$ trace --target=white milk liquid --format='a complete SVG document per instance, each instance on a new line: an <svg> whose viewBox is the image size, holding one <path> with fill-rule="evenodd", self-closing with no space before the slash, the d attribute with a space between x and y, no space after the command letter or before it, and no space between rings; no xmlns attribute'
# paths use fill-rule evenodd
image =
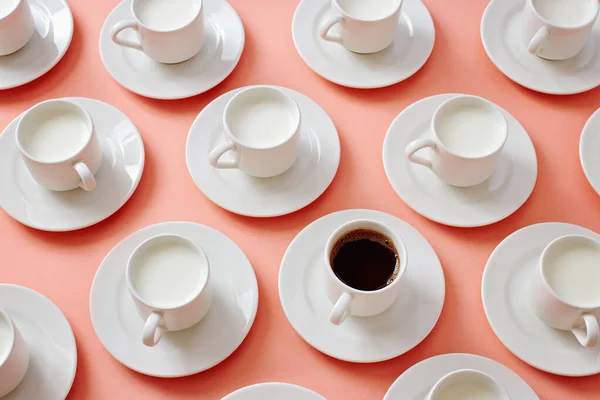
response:
<svg viewBox="0 0 600 400"><path fill-rule="evenodd" d="M499 400L501 399L490 386L484 383L477 383L474 382L470 383L456 383L449 386L439 393L439 400Z"/></svg>
<svg viewBox="0 0 600 400"><path fill-rule="evenodd" d="M136 268L132 271L132 282L135 289L143 300L153 306L160 308L168 308L183 305L192 299L198 291L199 287L206 278L208 266L202 257L193 249L184 244L173 242L167 242L158 244L148 249L136 259Z"/></svg>
<svg viewBox="0 0 600 400"><path fill-rule="evenodd" d="M343 10L352 17L363 20L377 20L391 15L397 8L401 0L339 0L338 3Z"/></svg>
<svg viewBox="0 0 600 400"><path fill-rule="evenodd" d="M441 142L452 152L459 155L468 157L481 156L491 153L501 146L504 135L502 131L502 126L493 113L483 107L466 105L462 106L457 106L445 111L440 117L436 126L438 136Z"/></svg>
<svg viewBox="0 0 600 400"><path fill-rule="evenodd" d="M264 148L277 145L289 138L296 123L295 116L289 106L283 99L275 98L263 98L243 105L239 105L232 109L229 121L230 128L234 136L242 143L252 147Z"/></svg>
<svg viewBox="0 0 600 400"><path fill-rule="evenodd" d="M141 0L137 8L136 12L138 19L145 25L151 29L162 31L174 30L184 26L193 20L197 13L199 7L198 0Z"/></svg>
<svg viewBox="0 0 600 400"><path fill-rule="evenodd" d="M87 122L81 115L74 111L64 111L60 113L46 114L33 129L33 130L24 141L23 145L27 153L34 158L40 161L47 162L56 162L64 160L74 155L82 149L87 141L89 136Z"/></svg>
<svg viewBox="0 0 600 400"><path fill-rule="evenodd" d="M583 242L573 242L562 245L560 249L554 249L552 256L546 258L545 273L548 283L560 297L569 302L581 305L598 306L600 303L600 250L596 247L590 244Z"/></svg>
<svg viewBox="0 0 600 400"><path fill-rule="evenodd" d="M583 24L590 20L593 10L594 10L590 1L598 1L596 0L534 0L533 3L535 8L542 17L551 23L560 26L575 26Z"/></svg>
<svg viewBox="0 0 600 400"><path fill-rule="evenodd" d="M0 316L0 364L4 360L10 350L12 346L13 337L12 336L12 332L8 323L3 316Z"/></svg>
<svg viewBox="0 0 600 400"><path fill-rule="evenodd" d="M19 0L0 0L0 18L2 18L6 16L12 12L16 7L19 2Z"/></svg>

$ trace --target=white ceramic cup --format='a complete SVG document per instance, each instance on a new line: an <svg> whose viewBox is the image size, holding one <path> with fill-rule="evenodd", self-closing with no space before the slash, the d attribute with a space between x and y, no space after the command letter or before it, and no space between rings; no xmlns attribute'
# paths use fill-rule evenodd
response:
<svg viewBox="0 0 600 400"><path fill-rule="evenodd" d="M139 315L146 321L142 333L142 344L151 347L157 345L165 331L179 331L192 327L202 320L209 310L212 300L212 288L210 284L210 271L209 262L203 250L190 240L178 235L165 234L155 236L145 241L136 248L129 258L126 269L126 279L128 288ZM186 256L181 256L181 249L185 250ZM185 258L191 254L193 258Z"/></svg>
<svg viewBox="0 0 600 400"><path fill-rule="evenodd" d="M523 39L529 52L545 59L554 60L563 60L571 58L581 52L590 36L592 29L599 12L598 0L526 0L523 16L523 26L522 31Z"/></svg>
<svg viewBox="0 0 600 400"><path fill-rule="evenodd" d="M508 392L491 376L480 371L468 369L464 369L451 372L439 379L424 400L436 400L468 398L473 399L477 398L493 400L511 400Z"/></svg>
<svg viewBox="0 0 600 400"><path fill-rule="evenodd" d="M16 132L17 145L32 176L39 184L50 190L59 191L66 191L80 187L88 191L93 190L96 186L96 181L94 176L100 167L102 159L101 147L91 117L83 107L66 99L57 99L42 102L26 111L17 123Z"/></svg>
<svg viewBox="0 0 600 400"><path fill-rule="evenodd" d="M204 32L205 28L203 0L188 0L184 2L173 2L169 4L167 0L131 0L131 12L133 20L119 22L111 30L111 37L115 44L141 51L157 62L168 64L180 63L194 57L201 49L204 43ZM120 38L118 34L127 29L132 29L138 33L138 40L129 40ZM168 4L166 9L157 7L151 12L164 14L158 17L150 15L146 16L145 8L163 4ZM184 7L183 4L195 6L190 10L177 7ZM181 18L181 23L173 22L176 18Z"/></svg>
<svg viewBox="0 0 600 400"><path fill-rule="evenodd" d="M589 237L577 235L567 235L559 238L551 242L543 251L540 260L531 280L530 295L530 305L535 314L550 327L561 330L571 331L583 347L593 347L598 344L600 337L599 321L600 317L600 294L597 287L600 282L600 242ZM583 258L574 254L583 254L573 249L587 249ZM584 301L587 296L592 297Z"/></svg>
<svg viewBox="0 0 600 400"><path fill-rule="evenodd" d="M418 139L408 144L405 150L406 156L410 162L422 165L430 169L444 182L453 186L466 187L477 185L488 179L492 174L499 159L508 135L508 128L506 120L501 110L494 104L480 97L467 95L460 95L448 100L439 106L433 116L431 124L432 138L426 138ZM430 158L415 154L426 148L432 149L432 153Z"/></svg>
<svg viewBox="0 0 600 400"><path fill-rule="evenodd" d="M293 166L298 156L300 133L300 123L301 119L299 107L293 98L277 88L265 86L255 86L244 89L235 95L226 105L223 116L224 133L227 140L213 149L208 156L208 161L214 168L223 169L239 169L248 175L261 178L273 177L286 171ZM233 160L221 160L222 156L228 152L232 153Z"/></svg>
<svg viewBox="0 0 600 400"><path fill-rule="evenodd" d="M326 41L340 44L352 52L366 54L378 52L390 46L394 40L398 27L403 0L330 0L333 14L326 19L319 29L319 36ZM341 35L330 34L330 30L339 23Z"/></svg>
<svg viewBox="0 0 600 400"><path fill-rule="evenodd" d="M405 244L397 233L385 224L371 220L355 220L342 225L334 231L326 243L324 256L325 276L325 287L327 295L334 305L329 318L333 324L338 325L342 323L348 315L359 316L363 317L376 315L386 310L395 302L399 295L402 287L400 283L406 273L408 257ZM331 263L331 253L336 242L347 233L359 229L364 229L376 231L388 237L392 242L397 252L400 264L396 275L391 283L380 289L372 291L359 290L349 286L337 277Z"/></svg>
<svg viewBox="0 0 600 400"><path fill-rule="evenodd" d="M0 309L0 397L3 397L16 388L25 376L29 363L29 352L25 343L18 329L6 311Z"/></svg>
<svg viewBox="0 0 600 400"><path fill-rule="evenodd" d="M0 56L9 55L19 50L27 44L31 38L35 30L35 26L29 2L28 0L2 0L0 3Z"/></svg>

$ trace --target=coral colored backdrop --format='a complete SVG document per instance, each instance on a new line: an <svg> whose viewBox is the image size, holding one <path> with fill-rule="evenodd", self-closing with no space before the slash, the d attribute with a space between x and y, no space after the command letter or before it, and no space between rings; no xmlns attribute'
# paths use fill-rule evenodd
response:
<svg viewBox="0 0 600 400"><path fill-rule="evenodd" d="M138 127L145 141L147 164L139 187L129 202L109 220L75 233L46 233L24 227L0 210L0 281L31 287L50 298L62 309L73 327L78 346L79 366L69 400L166 399L218 399L243 386L268 381L283 381L306 386L332 400L381 399L394 380L410 366L428 357L442 353L463 352L479 354L497 360L520 374L544 400L599 399L600 376L574 379L554 376L531 368L511 354L495 336L485 318L480 295L480 281L487 258L497 244L515 230L537 222L566 221L600 232L600 200L584 177L578 158L579 136L586 120L600 105L600 89L568 97L542 95L521 87L504 77L488 59L481 44L479 26L487 0L425 0L435 22L436 40L433 54L422 70L405 82L383 89L365 91L339 87L315 75L298 56L291 37L291 22L298 0L230 0L246 27L246 47L237 69L221 85L201 95L182 101L156 101L137 96L120 87L104 69L97 49L102 22L119 0L68 0L74 14L75 30L72 44L63 60L45 76L21 88L0 92L0 125L1 129L27 108L45 99L69 96L91 97L110 103L126 113ZM89 314L89 290L98 265L113 246L129 234L148 225L169 220L187 220L214 227L229 236L246 252L256 271L260 293L258 315L246 340L231 357L207 372L171 381L143 376L122 366L104 349L94 333ZM368 208L384 211L407 221L421 231L437 251L446 273L447 298L437 327L417 348L393 360L371 365L357 365L332 359L311 348L293 331L280 306L277 288L279 262L292 238L309 223L326 214L346 208ZM512 113L527 129L538 152L539 176L535 190L525 205L509 218L488 228L456 229L434 224L410 210L394 193L385 176L381 156L383 139L390 123L401 110L423 97L446 92L464 92L486 97ZM342 148L341 164L336 178L321 198L303 210L284 217L260 220L233 215L212 204L194 185L185 165L185 144L189 126L203 107L222 93L249 84L273 84L291 88L310 96L328 112L339 130Z"/></svg>

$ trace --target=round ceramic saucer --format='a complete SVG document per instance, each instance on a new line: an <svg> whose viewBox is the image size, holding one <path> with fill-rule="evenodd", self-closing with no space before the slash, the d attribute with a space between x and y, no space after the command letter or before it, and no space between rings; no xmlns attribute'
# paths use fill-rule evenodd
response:
<svg viewBox="0 0 600 400"><path fill-rule="evenodd" d="M72 15L67 3L63 0L29 0L35 24L35 30L32 38L21 50L6 56L0 56L0 90L7 89L23 85L32 81L43 75L55 66L65 54L71 42L74 24Z"/></svg>
<svg viewBox="0 0 600 400"><path fill-rule="evenodd" d="M600 109L598 109L591 117L586 124L581 135L579 153L583 170L589 182L596 192L600 195Z"/></svg>
<svg viewBox="0 0 600 400"><path fill-rule="evenodd" d="M302 120L299 157L294 166L282 174L271 178L251 178L238 169L222 170L216 169L208 164L208 154L220 143L226 141L223 132L222 117L226 103L242 88L229 92L219 97L204 108L193 123L188 136L186 148L186 156L188 169L196 185L209 199L219 206L231 212L242 215L256 217L272 217L288 214L307 206L319 197L329 186L336 174L340 159L340 144L337 131L331 119L319 105L304 95L286 88L279 88L294 98L299 106Z"/></svg>
<svg viewBox="0 0 600 400"><path fill-rule="evenodd" d="M573 58L562 61L549 61L529 53L521 36L522 11L525 5L525 0L492 0L485 10L481 23L481 36L484 47L490 59L502 73L515 82L534 91L550 94L568 95L587 91L600 85L600 19L595 22L592 35L582 52Z"/></svg>
<svg viewBox="0 0 600 400"><path fill-rule="evenodd" d="M507 112L503 110L508 123L509 134L501 158L492 176L482 184L467 188L460 188L444 184L432 171L425 167L409 162L405 155L405 148L409 143L418 138L429 136L431 119L438 106L457 94L445 94L425 98L413 104L399 114L392 123L385 137L383 148L383 163L389 181L396 192L406 204L422 216L442 224L460 227L471 227L488 225L506 218L514 212L527 200L534 188L537 176L537 162L535 150L527 133L517 120Z"/></svg>
<svg viewBox="0 0 600 400"><path fill-rule="evenodd" d="M138 186L144 167L144 147L141 137L133 123L121 112L112 106L96 100L84 98L70 98L76 103L84 107L90 114L102 146L103 159L100 169L96 174L97 186L95 190L88 192L82 189L60 192L47 190L34 181L24 163L16 144L16 127L19 117L9 124L0 137L0 205L11 217L25 225L45 231L68 231L80 229L97 223L111 216L125 204Z"/></svg>
<svg viewBox="0 0 600 400"><path fill-rule="evenodd" d="M526 382L514 372L500 363L484 357L470 354L444 354L421 361L404 372L393 384L385 395L384 400L423 400L436 382L445 375L453 371L463 369L473 369L481 371L493 377L507 390L511 399L520 400L539 400L539 398Z"/></svg>
<svg viewBox="0 0 600 400"><path fill-rule="evenodd" d="M418 345L433 329L441 313L445 295L445 284L443 271L436 253L427 241L417 230L398 218L381 212L369 210L346 210L324 216L303 229L290 244L283 258L279 275L279 296L285 314L296 332L314 348L332 357L346 361L360 363L379 362L399 356ZM383 313L370 317L349 317L339 326L332 324L328 318L333 305L325 293L323 274L325 266L324 248L330 235L342 224L357 219L371 219L388 225L397 232L406 244L409 260L401 294L396 303Z"/></svg>
<svg viewBox="0 0 600 400"><path fill-rule="evenodd" d="M543 249L553 240L564 235L580 234L600 239L600 235L579 226L562 223L542 223L526 227L512 234L500 243L490 256L484 271L482 283L482 296L485 313L492 328L502 343L520 359L534 367L553 374L568 376L584 376L600 373L600 350L596 348L584 348L570 332L556 330L548 326L536 316L529 306L528 291L530 278L536 267Z"/></svg>
<svg viewBox="0 0 600 400"><path fill-rule="evenodd" d="M425 5L419 0L404 0L399 27L395 41L391 46L378 53L363 55L348 51L341 45L324 41L319 37L318 28L331 13L330 0L302 0L298 6L294 15L292 25L293 39L298 52L307 65L320 76L339 85L356 88L378 88L392 85L407 79L419 70L428 59L433 49L435 38L435 28L431 17ZM333 34L340 27L331 28Z"/></svg>
<svg viewBox="0 0 600 400"><path fill-rule="evenodd" d="M314 392L300 386L284 383L263 383L246 387L238 390L224 397L222 400L305 400L326 400L325 398Z"/></svg>
<svg viewBox="0 0 600 400"><path fill-rule="evenodd" d="M225 79L236 67L241 56L245 42L245 33L241 20L233 8L224 0L203 0L205 11L205 42L200 52L190 60L176 64L162 64L153 60L142 52L117 45L111 40L110 29L118 22L132 19L130 4L131 0L124 0L117 5L107 18L102 28L100 36L100 55L107 71L120 85L133 92L142 96L158 99L179 99L194 96L213 88ZM121 33L124 39L133 37L137 34L130 29Z"/></svg>
<svg viewBox="0 0 600 400"><path fill-rule="evenodd" d="M258 286L252 266L243 252L236 244L220 232L205 226L188 222L167 222L144 228L127 237L111 250L98 269L91 288L90 299L90 314L96 334L109 353L122 364L142 374L160 377L178 377L190 375L209 369L229 357L245 339L255 319L258 303ZM184 236L203 248L210 262L210 278L214 291L210 310L200 323L186 330L167 333L156 347L148 347L142 344L142 332L145 321L140 318L128 291L125 279L125 270L129 257L136 247L149 238L159 234L174 234Z"/></svg>
<svg viewBox="0 0 600 400"><path fill-rule="evenodd" d="M30 355L28 370L22 382L2 400L26 400L30 399L63 400L67 397L76 374L77 364L77 350L74 336L68 321L58 307L44 296L28 288L14 285L0 284L0 306L10 315L26 342Z"/></svg>

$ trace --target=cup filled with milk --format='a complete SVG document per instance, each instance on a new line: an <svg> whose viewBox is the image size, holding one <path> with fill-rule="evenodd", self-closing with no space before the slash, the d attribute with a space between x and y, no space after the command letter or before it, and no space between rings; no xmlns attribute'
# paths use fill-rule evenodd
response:
<svg viewBox="0 0 600 400"><path fill-rule="evenodd" d="M425 400L510 400L511 398L505 389L491 376L480 371L468 369L462 369L450 373L438 380L427 396Z"/></svg>
<svg viewBox="0 0 600 400"><path fill-rule="evenodd" d="M294 99L278 88L266 86L255 86L241 90L226 105L223 117L223 125L226 141L215 147L209 154L209 162L214 168L223 169L239 169L248 175L261 178L273 177L286 171L294 165L298 156L300 133L300 110ZM227 153L231 153L231 157L228 161L221 158Z"/></svg>
<svg viewBox="0 0 600 400"><path fill-rule="evenodd" d="M408 144L405 150L408 161L430 168L442 181L453 186L466 187L477 185L488 179L492 174L500 157L508 135L508 126L502 111L498 106L480 97L465 95L459 95L441 104L432 116L431 129L432 137L418 139ZM430 157L416 154L427 147L432 150Z"/></svg>
<svg viewBox="0 0 600 400"><path fill-rule="evenodd" d="M85 109L72 101L65 99L55 99L40 103L25 112L17 123L16 132L17 145L22 155L23 159L33 178L41 185L50 190L59 191L66 191L80 187L86 190L93 190L96 186L95 175L100 167L102 159L101 147L95 131L93 121Z"/></svg>
<svg viewBox="0 0 600 400"><path fill-rule="evenodd" d="M29 352L21 334L9 315L5 310L0 309L0 397L3 397L15 389L23 379L28 368L29 362Z"/></svg>
<svg viewBox="0 0 600 400"><path fill-rule="evenodd" d="M202 48L204 41L204 13L202 0L131 0L131 15L133 19L117 23L111 30L111 37L115 44L141 51L157 62L170 64L183 62L195 56ZM136 38L123 38L121 32L131 30L137 33Z"/></svg>
<svg viewBox="0 0 600 400"><path fill-rule="evenodd" d="M136 248L129 259L126 269L126 279L129 290L139 314L146 321L142 332L142 341L147 346L156 346L165 331L178 331L192 327L202 320L210 308L212 297L209 262L203 250L197 245L188 239L178 235L165 234L152 237L141 244Z"/></svg>
<svg viewBox="0 0 600 400"><path fill-rule="evenodd" d="M28 0L0 0L0 57L14 53L24 47L31 39L35 30L35 26L29 2Z"/></svg>
<svg viewBox="0 0 600 400"><path fill-rule="evenodd" d="M548 325L553 328L561 330L571 331L579 342L586 347L594 347L599 343L600 335L599 323L600 313L600 241L582 235L567 235L559 238L549 243L542 253L540 260L531 280L530 295L530 304L536 315Z"/></svg>

